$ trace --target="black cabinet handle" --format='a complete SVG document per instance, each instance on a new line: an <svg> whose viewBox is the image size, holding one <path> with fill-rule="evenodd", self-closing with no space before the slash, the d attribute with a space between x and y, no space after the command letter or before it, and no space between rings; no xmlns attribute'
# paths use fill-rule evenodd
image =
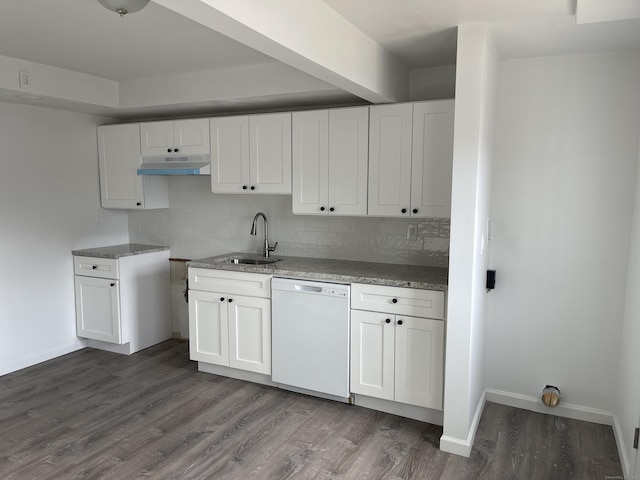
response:
<svg viewBox="0 0 640 480"><path fill-rule="evenodd" d="M233 301L230 297L228 300L229 304L230 303Z"/></svg>
<svg viewBox="0 0 640 480"><path fill-rule="evenodd" d="M141 206L141 202L137 202L136 204L137 206Z"/></svg>
<svg viewBox="0 0 640 480"><path fill-rule="evenodd" d="M415 209L415 208L411 211L415 214L419 213L418 212L418 209Z"/></svg>
<svg viewBox="0 0 640 480"><path fill-rule="evenodd" d="M385 323L389 324L391 321L388 317L386 320L385 318Z"/></svg>
<svg viewBox="0 0 640 480"><path fill-rule="evenodd" d="M398 299L397 298L393 298L392 301L392 303L396 304L398 301Z"/></svg>
<svg viewBox="0 0 640 480"><path fill-rule="evenodd" d="M335 208L334 207L330 207L330 212L334 212L335 210Z"/></svg>
<svg viewBox="0 0 640 480"><path fill-rule="evenodd" d="M179 152L179 149L177 148L175 148L174 151L174 152L178 153L176 152Z"/></svg>
<svg viewBox="0 0 640 480"><path fill-rule="evenodd" d="M256 187L255 186L251 186L250 188L252 191L256 189Z"/></svg>
<svg viewBox="0 0 640 480"><path fill-rule="evenodd" d="M320 211L325 211L325 207L323 205L321 208L320 206Z"/></svg>
<svg viewBox="0 0 640 480"><path fill-rule="evenodd" d="M401 213L405 214L407 211L406 207L405 209L404 207L401 211Z"/></svg>
<svg viewBox="0 0 640 480"><path fill-rule="evenodd" d="M172 150L169 148L167 150L168 153L171 153Z"/></svg>
<svg viewBox="0 0 640 480"><path fill-rule="evenodd" d="M398 320L397 323L398 325L402 325L403 323L403 321L402 320Z"/></svg>
<svg viewBox="0 0 640 480"><path fill-rule="evenodd" d="M97 269L97 265L93 265L92 268L92 269L96 270Z"/></svg>
<svg viewBox="0 0 640 480"><path fill-rule="evenodd" d="M247 185L243 185L243 190L247 190L248 188L248 186Z"/></svg>
<svg viewBox="0 0 640 480"><path fill-rule="evenodd" d="M115 283L110 283L110 286L113 287L115 286Z"/></svg>
<svg viewBox="0 0 640 480"><path fill-rule="evenodd" d="M226 299L224 297L220 297L220 301L222 302Z"/></svg>

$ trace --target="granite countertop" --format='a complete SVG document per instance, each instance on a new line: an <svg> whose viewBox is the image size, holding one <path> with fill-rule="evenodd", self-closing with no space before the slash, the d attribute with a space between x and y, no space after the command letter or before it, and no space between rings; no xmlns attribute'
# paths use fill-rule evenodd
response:
<svg viewBox="0 0 640 480"><path fill-rule="evenodd" d="M165 246L148 245L127 243L125 244L116 245L78 250L73 250L72 253L75 256L80 256L112 259L161 251L169 250L169 247Z"/></svg>
<svg viewBox="0 0 640 480"><path fill-rule="evenodd" d="M301 257L272 256L279 261L265 265L230 264L231 259L239 257L248 258L263 258L258 254L236 253L189 261L186 265L193 268L204 268L266 274L283 277L335 282L340 283L359 283L414 288L442 291L447 291L448 279L448 268L382 263Z"/></svg>

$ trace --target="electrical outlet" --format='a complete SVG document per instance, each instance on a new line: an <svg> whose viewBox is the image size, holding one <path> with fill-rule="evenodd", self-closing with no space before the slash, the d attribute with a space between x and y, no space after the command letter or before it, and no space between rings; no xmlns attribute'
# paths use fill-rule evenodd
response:
<svg viewBox="0 0 640 480"><path fill-rule="evenodd" d="M105 223L109 221L108 215L108 211L104 209L99 208L96 212L96 222L99 223Z"/></svg>
<svg viewBox="0 0 640 480"><path fill-rule="evenodd" d="M409 225L408 223L407 236L407 240L413 241L417 241L418 226L417 224L411 223Z"/></svg>
<svg viewBox="0 0 640 480"><path fill-rule="evenodd" d="M30 75L29 71L22 69L20 70L19 71L19 84L21 89L30 89L31 87Z"/></svg>

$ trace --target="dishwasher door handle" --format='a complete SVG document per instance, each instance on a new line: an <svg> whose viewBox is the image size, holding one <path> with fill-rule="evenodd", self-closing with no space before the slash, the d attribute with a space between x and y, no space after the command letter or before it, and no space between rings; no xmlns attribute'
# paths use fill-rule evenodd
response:
<svg viewBox="0 0 640 480"><path fill-rule="evenodd" d="M322 288L322 287L306 285L302 285L296 284L294 287L296 291L300 292L315 293L321 293L323 289Z"/></svg>

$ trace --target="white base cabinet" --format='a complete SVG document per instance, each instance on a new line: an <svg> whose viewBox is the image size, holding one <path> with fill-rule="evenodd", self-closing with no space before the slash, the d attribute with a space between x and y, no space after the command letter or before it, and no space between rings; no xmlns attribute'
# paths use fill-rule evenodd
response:
<svg viewBox="0 0 640 480"><path fill-rule="evenodd" d="M352 288L351 337L351 389L353 393L434 409L442 409L444 373L444 293L411 289L354 284ZM387 304L378 311L354 310L354 306ZM414 317L401 312L425 312L426 308L435 318Z"/></svg>
<svg viewBox="0 0 640 480"><path fill-rule="evenodd" d="M169 251L160 251L112 259L78 256L74 256L76 314L77 332L78 336L89 340L89 346L126 354L130 354L171 338L169 255Z"/></svg>
<svg viewBox="0 0 640 480"><path fill-rule="evenodd" d="M270 276L265 275L189 268L189 321L190 359L201 362L235 368L241 370L269 375L271 371L271 321Z"/></svg>

